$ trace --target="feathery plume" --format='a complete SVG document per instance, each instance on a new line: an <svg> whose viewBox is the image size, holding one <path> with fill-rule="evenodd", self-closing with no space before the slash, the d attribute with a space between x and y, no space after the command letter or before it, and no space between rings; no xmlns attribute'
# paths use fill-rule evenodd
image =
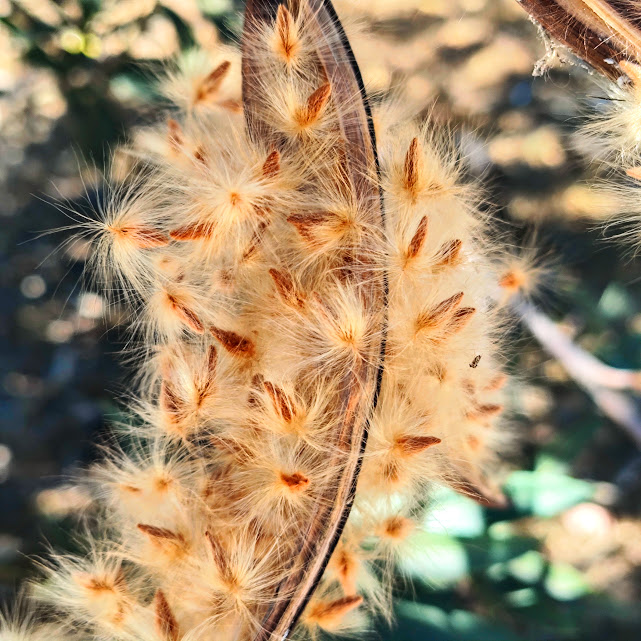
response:
<svg viewBox="0 0 641 641"><path fill-rule="evenodd" d="M127 429L127 445L107 453L92 475L103 528L89 535L87 556L55 557L37 593L53 608L61 625L102 641L231 639L284 640L297 624L301 634L338 633L366 625L366 612L390 613L388 571L378 572L419 525L422 499L432 483L445 482L467 493L481 494L500 440L502 369L496 353L496 273L473 188L462 184L457 154L427 124L401 123L374 135L369 103L347 40L329 0L299 0L286 3L248 1L240 65L238 52L223 48L208 59L196 56L171 73L163 88L177 107L171 119L132 146L141 165L117 214L108 216L98 237L99 265L106 281L131 291L132 328L143 344L142 383L134 409L140 418Z"/></svg>

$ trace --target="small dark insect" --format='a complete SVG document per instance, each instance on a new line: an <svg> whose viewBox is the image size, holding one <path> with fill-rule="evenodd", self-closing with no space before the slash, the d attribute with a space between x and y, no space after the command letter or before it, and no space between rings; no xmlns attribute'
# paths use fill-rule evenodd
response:
<svg viewBox="0 0 641 641"><path fill-rule="evenodd" d="M481 355L477 355L470 364L469 366L472 368L476 368L478 365L481 359Z"/></svg>

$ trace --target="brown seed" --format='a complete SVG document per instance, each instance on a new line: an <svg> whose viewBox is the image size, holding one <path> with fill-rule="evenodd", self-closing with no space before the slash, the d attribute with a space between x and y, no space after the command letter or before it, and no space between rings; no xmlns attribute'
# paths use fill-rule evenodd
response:
<svg viewBox="0 0 641 641"><path fill-rule="evenodd" d="M300 308L304 306L305 302L304 296L298 292L296 287L291 277L288 273L272 268L270 268L269 273L273 280L277 290L284 302L292 306Z"/></svg>
<svg viewBox="0 0 641 641"><path fill-rule="evenodd" d="M210 331L212 334L228 352L234 355L250 358L254 356L255 352L255 346L252 341L239 335L234 332L218 328L211 326Z"/></svg>
<svg viewBox="0 0 641 641"><path fill-rule="evenodd" d="M508 379L505 374L499 374L492 379L491 379L489 383L485 386L484 391L496 391L501 389L506 383Z"/></svg>
<svg viewBox="0 0 641 641"><path fill-rule="evenodd" d="M279 387L270 382L266 381L262 384L271 398L275 410L279 413L286 422L291 422L294 415L294 411L291 403L284 391Z"/></svg>
<svg viewBox="0 0 641 641"><path fill-rule="evenodd" d="M154 600L155 622L156 628L161 637L167 641L178 641L180 637L179 627L176 619L172 611L162 590L157 590Z"/></svg>
<svg viewBox="0 0 641 641"><path fill-rule="evenodd" d="M209 74L201 83L198 89L195 102L197 103L207 99L219 89L231 66L230 61L224 61Z"/></svg>
<svg viewBox="0 0 641 641"><path fill-rule="evenodd" d="M320 624L328 623L339 620L351 611L358 607L363 602L363 597L359 595L353 595L344 597L328 602L320 602L312 607L309 616L310 619Z"/></svg>
<svg viewBox="0 0 641 641"><path fill-rule="evenodd" d="M448 324L447 329L447 334L455 334L463 330L465 326L469 323L476 311L476 309L472 307L465 307L457 310Z"/></svg>
<svg viewBox="0 0 641 641"><path fill-rule="evenodd" d="M466 442L468 446L472 451L477 452L479 451L482 445L481 441L477 436L473 435L467 435Z"/></svg>
<svg viewBox="0 0 641 641"><path fill-rule="evenodd" d="M228 99L219 103L219 106L232 112L236 113L240 113L242 110L242 102L238 100L232 99Z"/></svg>
<svg viewBox="0 0 641 641"><path fill-rule="evenodd" d="M202 146L198 146L194 153L194 158L201 164L207 166L208 162L207 154L205 150Z"/></svg>
<svg viewBox="0 0 641 641"><path fill-rule="evenodd" d="M242 255L242 261L248 261L257 253L263 238L263 233L270 223L269 219L261 221ZM260 211L255 207L257 213L262 214L262 210Z"/></svg>
<svg viewBox="0 0 641 641"><path fill-rule="evenodd" d="M277 150L273 150L267 157L262 167L262 176L266 178L273 178L279 173L280 169L280 152Z"/></svg>
<svg viewBox="0 0 641 641"><path fill-rule="evenodd" d="M433 436L408 436L410 435L400 437L395 440L395 447L402 452L403 455L407 456L411 456L419 453L430 447L441 443L441 439Z"/></svg>
<svg viewBox="0 0 641 641"><path fill-rule="evenodd" d="M125 227L118 230L118 233L128 238L135 243L138 248L143 249L148 249L166 246L169 244L169 239L166 234L158 230L152 228L138 227Z"/></svg>
<svg viewBox="0 0 641 641"><path fill-rule="evenodd" d="M441 248L438 255L439 259L435 266L437 268L451 267L457 264L459 259L462 246L462 241L458 239L445 243Z"/></svg>
<svg viewBox="0 0 641 641"><path fill-rule="evenodd" d="M428 217L424 216L421 220L413 237L407 249L406 256L409 259L415 258L420 252L425 242L428 229Z"/></svg>
<svg viewBox="0 0 641 641"><path fill-rule="evenodd" d="M195 332L200 334L204 332L204 327L198 318L197 315L175 296L167 292L166 293L166 298L170 305L171 309L178 318L187 326Z"/></svg>
<svg viewBox="0 0 641 641"><path fill-rule="evenodd" d="M161 383L160 398L160 405L162 410L173 415L177 418L184 406L182 399L178 395L173 388L166 380Z"/></svg>
<svg viewBox="0 0 641 641"><path fill-rule="evenodd" d="M198 385L198 405L200 406L205 399L210 395L211 395L215 388L218 357L217 351L214 345L210 345L207 352L207 358L205 364L205 370L202 377Z"/></svg>
<svg viewBox="0 0 641 641"><path fill-rule="evenodd" d="M180 534L168 529L146 524L137 523L137 529L148 536L152 539L170 541L176 543L184 543L184 537Z"/></svg>
<svg viewBox="0 0 641 641"><path fill-rule="evenodd" d="M440 303L430 310L422 312L417 319L416 324L417 331L421 331L427 329L432 329L441 325L446 319L460 304L464 295L462 291L444 300Z"/></svg>
<svg viewBox="0 0 641 641"><path fill-rule="evenodd" d="M296 227L297 231L303 239L309 242L313 242L314 238L314 228L327 223L335 215L330 212L313 212L315 213L301 214L294 214L288 217L287 221Z"/></svg>
<svg viewBox="0 0 641 641"><path fill-rule="evenodd" d="M229 565L226 552L221 542L211 531L206 530L205 535L211 551L213 560L220 574L224 579L228 579L230 574Z"/></svg>
<svg viewBox="0 0 641 641"><path fill-rule="evenodd" d="M279 5L276 21L276 32L278 36L281 53L287 62L290 63L298 48L298 40L295 33L295 25L294 20L291 14L285 6L283 4Z"/></svg>
<svg viewBox="0 0 641 641"><path fill-rule="evenodd" d="M413 202L416 202L418 194L420 167L420 154L421 150L418 138L415 137L411 142L405 157L403 178L404 182L404 187L409 193Z"/></svg>
<svg viewBox="0 0 641 641"><path fill-rule="evenodd" d="M467 412L466 417L470 420L487 420L497 415L502 412L503 406L499 404L482 404L474 407L474 408Z"/></svg>
<svg viewBox="0 0 641 641"><path fill-rule="evenodd" d="M296 492L302 491L304 489L308 486L310 482L309 478L298 472L296 472L290 475L283 472L281 472L280 477L281 481L287 486L289 490Z"/></svg>
<svg viewBox="0 0 641 641"><path fill-rule="evenodd" d="M169 118L167 122L168 128L168 136L169 142L171 146L174 151L178 150L183 144L184 140L182 129L180 125L175 119Z"/></svg>
<svg viewBox="0 0 641 641"><path fill-rule="evenodd" d="M304 108L300 109L296 116L298 124L302 127L306 127L315 123L321 115L331 95L331 85L328 82L320 87L310 95Z"/></svg>
<svg viewBox="0 0 641 641"><path fill-rule="evenodd" d="M139 488L132 485L124 484L120 484L119 488L124 491L133 494L138 494L142 492L143 491Z"/></svg>

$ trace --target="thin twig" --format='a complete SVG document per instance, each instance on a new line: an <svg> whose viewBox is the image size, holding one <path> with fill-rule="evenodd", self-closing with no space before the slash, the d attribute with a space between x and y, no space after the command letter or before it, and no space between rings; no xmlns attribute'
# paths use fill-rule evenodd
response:
<svg viewBox="0 0 641 641"><path fill-rule="evenodd" d="M523 321L545 350L559 361L568 373L591 397L599 409L609 418L624 429L641 449L641 414L635 400L621 391L625 389L639 389L639 373L631 370L619 370L606 365L574 343L560 328L557 324L530 303L522 299L518 299L512 304Z"/></svg>

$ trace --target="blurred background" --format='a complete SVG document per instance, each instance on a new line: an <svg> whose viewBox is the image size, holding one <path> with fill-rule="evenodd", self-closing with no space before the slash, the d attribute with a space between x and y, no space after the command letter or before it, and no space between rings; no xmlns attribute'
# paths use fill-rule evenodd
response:
<svg viewBox="0 0 641 641"><path fill-rule="evenodd" d="M95 444L118 417L128 374L117 358L124 339L119 311L86 286L81 275L90 247L72 237L65 201L77 209L99 198L99 181L110 154L137 126L157 120L161 111L153 75L182 50L237 38L242 24L242 2L235 0L0 0L0 600L9 598L34 569L28 556L45 553L46 543L68 548L75 515L89 499L74 482L74 475L98 455ZM604 89L579 65L563 65L514 0L336 0L338 12L356 30L352 41L369 89L380 94L394 93L399 104L458 127L471 178L482 180L502 237L537 248L555 271L536 303L582 349L616 368L641 369L641 261L602 229L608 205L590 187L592 150L577 132L587 113L607 106ZM633 415L625 427L604 417L593 401L523 327L510 329L509 368L518 380L510 392L511 415L518 442L506 460L505 490L512 504L508 510L491 510L445 490L436 491L425 528L401 568L413 578L413 588L400 588L396 627L377 626L375 637L397 641L628 640L641 637L641 426ZM635 389L623 392L635 408Z"/></svg>

